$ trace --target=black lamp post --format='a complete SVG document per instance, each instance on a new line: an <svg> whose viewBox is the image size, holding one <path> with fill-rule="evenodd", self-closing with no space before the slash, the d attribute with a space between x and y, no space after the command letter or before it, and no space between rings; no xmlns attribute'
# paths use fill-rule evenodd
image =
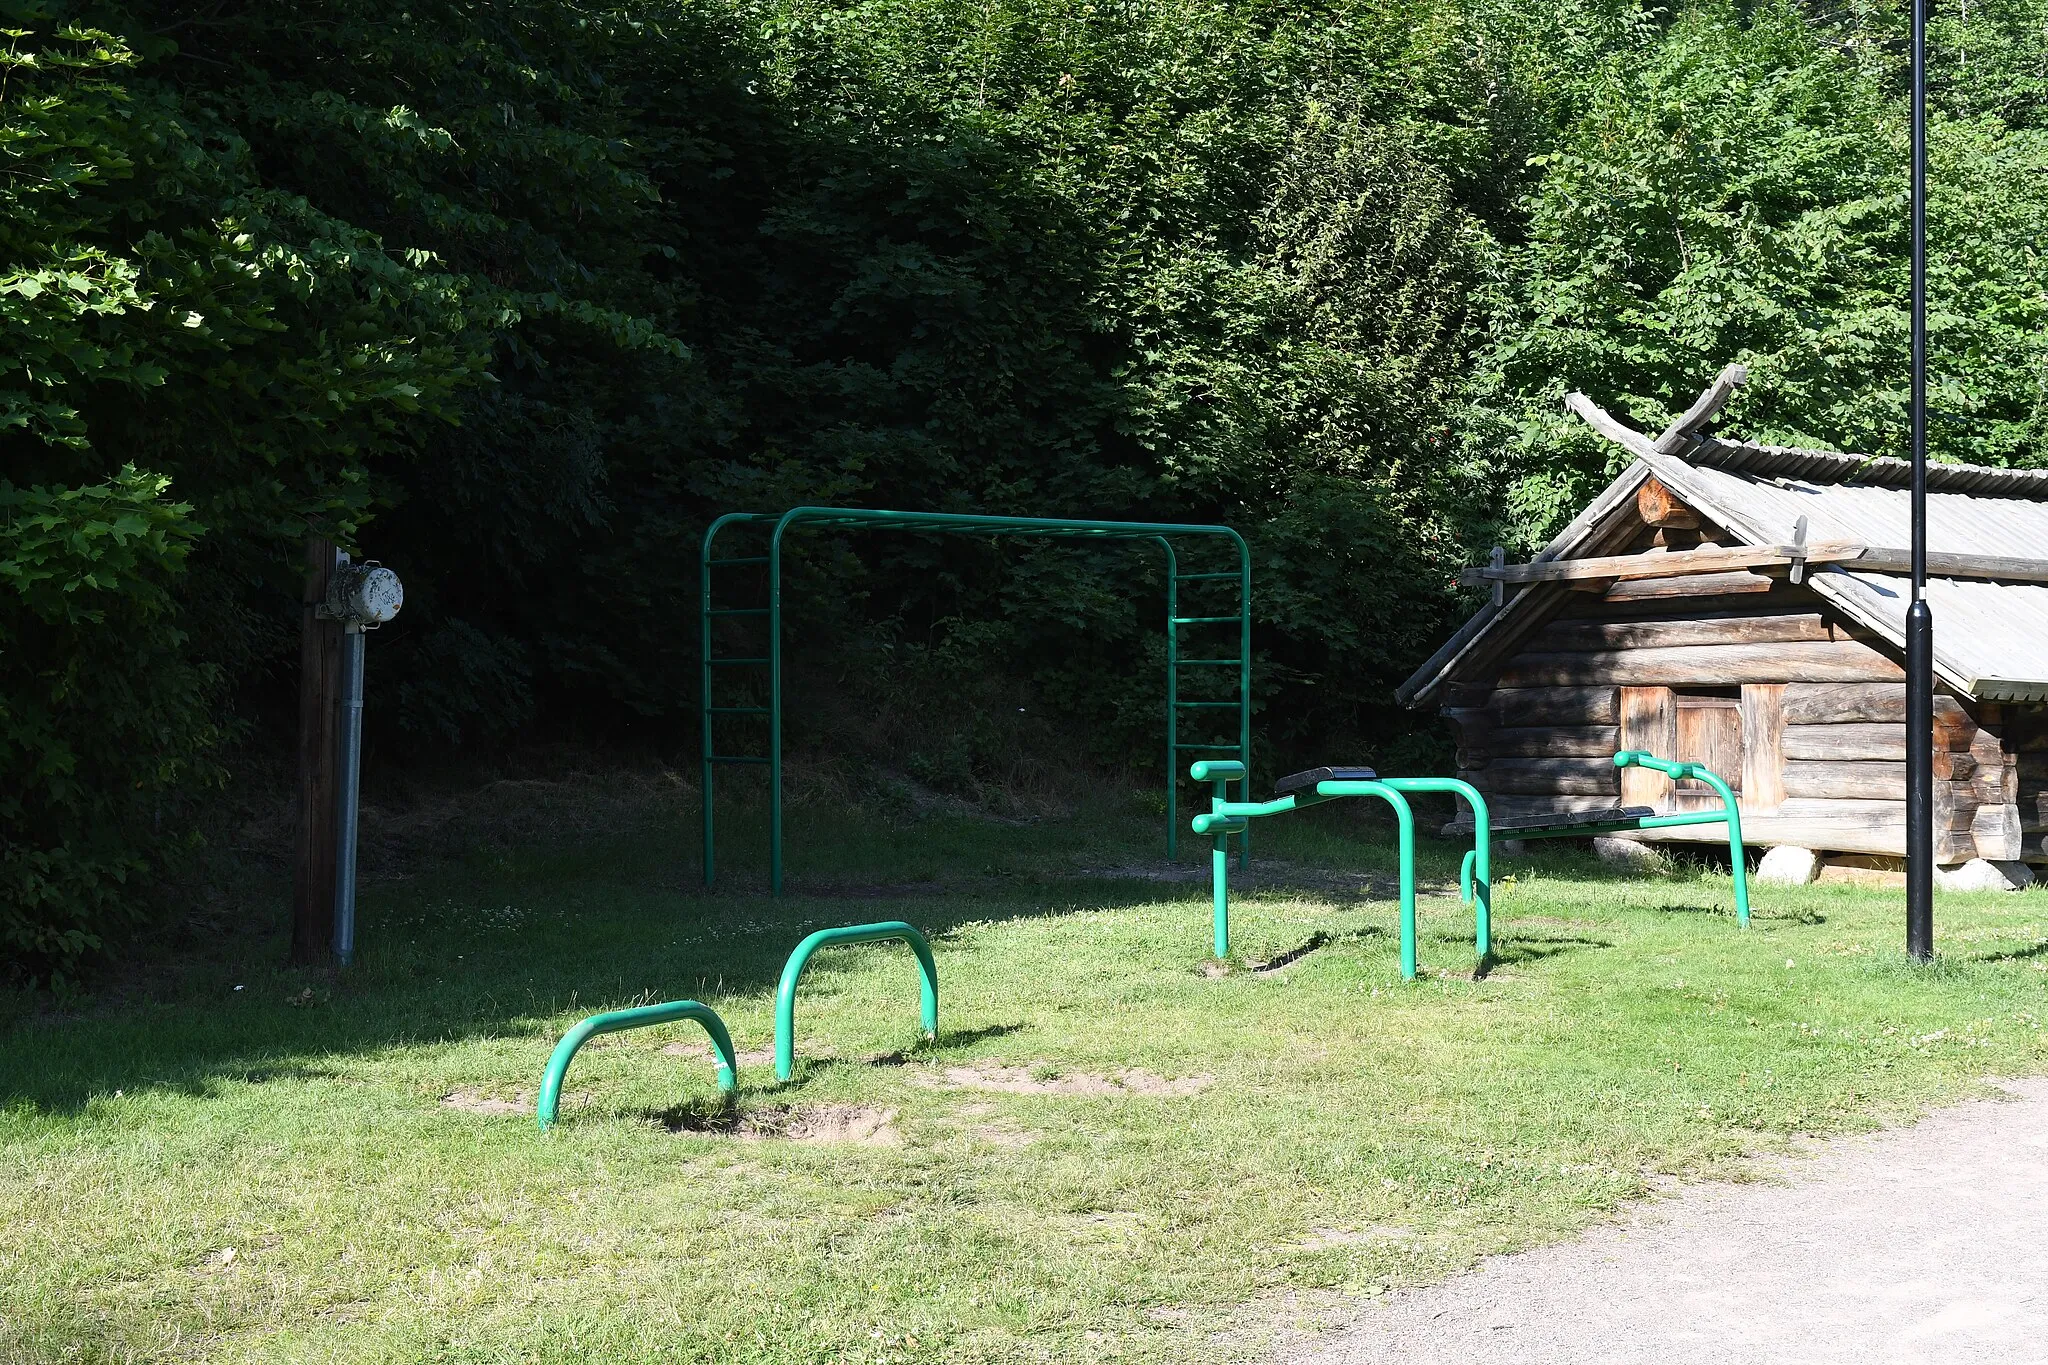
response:
<svg viewBox="0 0 2048 1365"><path fill-rule="evenodd" d="M1926 0L1913 0L1911 22L1911 387L1910 406L1912 475L1910 500L1912 598L1906 619L1907 831L1907 951L1912 959L1924 961L1932 957L1933 817L1932 753L1933 623L1925 598L1926 566L1926 353Z"/></svg>

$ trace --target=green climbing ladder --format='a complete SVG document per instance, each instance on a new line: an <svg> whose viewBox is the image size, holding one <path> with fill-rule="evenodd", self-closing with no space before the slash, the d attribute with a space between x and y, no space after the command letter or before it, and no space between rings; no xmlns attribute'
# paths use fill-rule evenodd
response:
<svg viewBox="0 0 2048 1365"><path fill-rule="evenodd" d="M714 771L723 766L761 766L769 769L770 892L783 890L782 691L783 552L787 533L797 527L958 533L997 538L1027 537L1085 541L1150 541L1162 547L1166 558L1166 664L1167 854L1177 856L1179 789L1185 754L1198 753L1250 765L1250 558L1242 537L1229 526L969 515L800 506L783 513L730 513L715 519L707 529L700 548L700 721L703 875L706 887L715 883ZM1230 561L1225 567L1183 573L1176 542L1191 544L1222 539ZM760 553L720 553L720 535L744 528L767 534ZM754 745L730 737L745 718L754 721ZM751 595L736 575L756 569ZM1240 856L1248 850L1248 835L1239 838Z"/></svg>

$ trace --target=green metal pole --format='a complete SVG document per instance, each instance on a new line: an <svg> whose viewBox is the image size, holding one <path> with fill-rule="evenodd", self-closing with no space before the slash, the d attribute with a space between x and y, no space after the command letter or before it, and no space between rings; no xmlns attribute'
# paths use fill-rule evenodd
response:
<svg viewBox="0 0 2048 1365"><path fill-rule="evenodd" d="M1368 795L1381 797L1393 807L1397 822L1401 946L1401 971L1404 980L1414 980L1418 970L1415 874L1414 822L1412 809L1405 796L1389 781L1325 781L1316 785L1317 796L1327 798Z"/></svg>
<svg viewBox="0 0 2048 1365"><path fill-rule="evenodd" d="M1166 709L1167 855L1170 863L1177 859L1177 816L1178 760L1177 729L1178 702L1177 685L1178 659L1177 556L1170 542L1161 536L1158 542L1166 554Z"/></svg>
<svg viewBox="0 0 2048 1365"><path fill-rule="evenodd" d="M1197 833L1212 835L1211 871L1212 879L1212 945L1216 960L1225 960L1229 953L1228 866L1230 833L1247 829L1250 821L1241 814L1227 814L1229 782L1242 778L1247 766L1240 762L1204 759L1190 766L1190 778L1197 783L1213 782L1211 813L1196 817L1194 826ZM1292 808L1292 797L1282 799L1286 804L1273 803L1274 810Z"/></svg>
<svg viewBox="0 0 2048 1365"><path fill-rule="evenodd" d="M1746 855L1741 828L1738 802L1730 787L1719 775L1696 763L1664 760L1643 751L1622 750L1615 753L1613 761L1617 768L1639 766L1666 774L1674 780L1698 780L1707 783L1721 799L1723 808L1720 814L1700 813L1693 816L1653 817L1639 821L1637 828L1648 829L1693 824L1723 823L1727 830L1739 924L1746 928L1751 920L1746 875Z"/></svg>
<svg viewBox="0 0 2048 1365"><path fill-rule="evenodd" d="M1239 659L1240 688L1239 707L1239 758L1246 768L1240 786L1240 797L1248 803L1251 799L1250 769L1251 625L1251 566L1248 547L1240 534L1233 530L1229 533L1237 546L1239 559L1240 617ZM1249 869L1249 823L1240 842L1240 869Z"/></svg>
<svg viewBox="0 0 2048 1365"><path fill-rule="evenodd" d="M787 959L779 982L776 1001L775 1071L778 1083L791 1079L794 1063L794 1006L796 987L812 955L820 948L829 945L901 940L909 944L918 960L921 976L920 1018L922 1030L927 1040L936 1038L938 1026L938 979L933 955L925 935L907 922L894 921L821 929L804 938Z"/></svg>
<svg viewBox="0 0 2048 1365"><path fill-rule="evenodd" d="M702 1024L710 1038L716 1055L717 1077L721 1090L730 1095L736 1088L736 1056L727 1027L717 1013L699 1002L683 1000L601 1013L584 1020L567 1032L552 1051L545 1068L535 1109L539 1128L544 1133L556 1120L561 1088L569 1064L583 1044L597 1035L688 1019Z"/></svg>
<svg viewBox="0 0 2048 1365"><path fill-rule="evenodd" d="M1223 832L1214 836L1212 852L1212 944L1214 957L1220 961L1227 959L1229 954L1229 917L1228 892L1229 836Z"/></svg>
<svg viewBox="0 0 2048 1365"><path fill-rule="evenodd" d="M706 889L714 886L715 862L712 683L712 590L710 561L715 538L726 519L722 517L713 521L706 531L700 546L700 703L702 838L702 879Z"/></svg>
<svg viewBox="0 0 2048 1365"><path fill-rule="evenodd" d="M1474 816L1474 848L1461 872L1465 899L1475 903L1475 949L1482 963L1491 955L1491 928L1490 812L1484 796L1472 785L1456 778L1429 777L1425 778L1382 778L1382 784L1402 792L1447 792L1462 797L1472 809Z"/></svg>
<svg viewBox="0 0 2048 1365"><path fill-rule="evenodd" d="M779 897L783 890L782 670L782 592L781 561L783 536L793 514L786 513L777 522L772 534L769 551L769 661L770 683L770 895Z"/></svg>

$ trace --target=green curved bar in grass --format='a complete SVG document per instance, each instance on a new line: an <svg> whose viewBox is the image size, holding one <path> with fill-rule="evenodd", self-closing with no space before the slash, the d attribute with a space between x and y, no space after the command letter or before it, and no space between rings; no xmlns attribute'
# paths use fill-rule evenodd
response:
<svg viewBox="0 0 2048 1365"><path fill-rule="evenodd" d="M716 1012L697 1001L682 1000L601 1013L584 1020L568 1031L552 1051L544 1072L536 1108L539 1129L546 1131L556 1119L561 1088L568 1066L578 1050L593 1036L687 1019L700 1023L709 1035L717 1057L717 1077L721 1090L730 1095L736 1088L736 1057L728 1030Z"/></svg>
<svg viewBox="0 0 2048 1365"><path fill-rule="evenodd" d="M909 944L917 958L921 974L921 1026L926 1039L936 1039L938 1024L938 974L928 941L922 933L907 922L895 921L821 929L806 937L789 956L781 975L776 1001L775 1066L778 1083L790 1080L794 1065L794 995L803 970L816 950L829 945L901 940Z"/></svg>

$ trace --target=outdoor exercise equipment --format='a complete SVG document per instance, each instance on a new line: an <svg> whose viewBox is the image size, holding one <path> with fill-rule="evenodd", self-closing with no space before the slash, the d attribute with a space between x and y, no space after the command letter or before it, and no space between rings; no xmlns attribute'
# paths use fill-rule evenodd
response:
<svg viewBox="0 0 2048 1365"><path fill-rule="evenodd" d="M1167 851L1170 859L1177 852L1177 775L1182 753L1200 751L1230 755L1245 772L1239 794L1249 800L1250 708L1250 558L1243 538L1229 526L968 515L807 506L780 513L730 513L710 523L700 548L700 703L703 878L708 887L715 877L713 770L717 765L757 765L769 768L770 890L779 896L783 888L782 710L783 706L783 548L789 531L798 528L956 533L990 537L1157 543L1166 555L1166 669ZM765 565L766 582L757 605L715 606L712 570ZM724 716L766 718L766 753L720 753L714 746L714 718ZM1234 553L1234 568L1183 574L1175 540L1223 539ZM767 670L766 695L733 705L715 704L713 678L720 669ZM742 653L714 656L714 621L764 619L767 639ZM1181 712L1235 713L1235 739L1225 742L1182 742ZM1235 602L1226 610L1182 615L1181 586L1195 582L1235 587ZM719 556L714 553L719 536L731 528L766 529L765 553ZM1182 657L1182 631L1236 626L1234 642L1196 650L1201 657ZM1182 670L1201 670L1190 679L1221 669L1234 685L1230 698L1194 685L1195 697L1182 698Z"/></svg>
<svg viewBox="0 0 2048 1365"><path fill-rule="evenodd" d="M1492 837L1523 839L1578 837L1722 823L1727 831L1738 923L1747 928L1750 918L1744 847L1737 798L1723 778L1698 763L1665 761L1643 751L1626 750L1617 752L1612 760L1617 768L1642 767L1665 774L1675 780L1697 780L1711 787L1720 799L1721 808L1661 815L1648 806L1618 807L1592 811L1542 813L1491 822ZM1475 848L1466 855L1460 882L1468 900L1476 893L1483 897L1490 872L1485 862L1486 832L1483 826L1475 830ZM1451 825L1451 831L1462 832L1461 822Z"/></svg>
<svg viewBox="0 0 2048 1365"><path fill-rule="evenodd" d="M1417 973L1413 814L1405 790L1445 790L1455 779L1379 779L1374 769L1359 767L1324 767L1290 775L1276 783L1274 799L1262 803L1228 801L1227 783L1238 778L1234 763L1202 762L1192 766L1190 776L1198 782L1211 781L1216 784L1210 812L1193 818L1195 833L1212 835L1217 841L1212 857L1213 951L1219 960L1229 954L1227 862L1223 841L1230 834L1240 832L1250 820L1285 813L1343 797L1368 796L1384 799L1394 810L1398 828L1397 853L1398 862L1401 971L1404 979L1413 980Z"/></svg>
<svg viewBox="0 0 2048 1365"><path fill-rule="evenodd" d="M777 990L775 1030L775 1070L778 1083L790 1080L794 1065L794 1007L796 986L809 960L818 949L829 945L904 940L917 956L921 974L921 1028L927 1040L936 1038L938 1026L938 981L935 963L928 941L922 933L907 922L893 921L821 929L803 939L786 961Z"/></svg>
<svg viewBox="0 0 2048 1365"><path fill-rule="evenodd" d="M601 1013L584 1020L569 1031L554 1048L545 1067L536 1107L539 1128L545 1132L556 1119L561 1087L571 1059L589 1039L599 1035L687 1019L700 1022L709 1036L716 1054L717 1080L722 1091L730 1095L736 1088L736 1057L728 1030L716 1011L696 1001L682 1000Z"/></svg>
<svg viewBox="0 0 2048 1365"><path fill-rule="evenodd" d="M1491 956L1491 843L1495 837L1525 839L1586 836L1722 823L1727 828L1738 922L1747 927L1750 917L1744 850L1737 799L1724 780L1700 764L1662 760L1644 752L1627 750L1614 754L1616 768L1645 767L1679 780L1701 780L1720 796L1721 808L1661 815L1649 807L1618 807L1584 812L1553 812L1493 820L1483 794L1457 778L1381 778L1370 768L1320 767L1279 779L1273 800L1257 803L1228 801L1227 784L1243 777L1236 763L1200 761L1189 769L1193 780L1216 784L1210 812L1193 818L1193 830L1217 839L1212 859L1213 949L1217 959L1228 955L1229 939L1226 837L1244 830L1251 821L1346 796L1377 795L1393 805L1397 817L1400 888L1401 971L1404 979L1413 980L1418 972L1414 888L1414 822L1405 794L1433 792L1457 795L1471 808L1470 820L1453 822L1450 833L1472 832L1474 844L1462 861L1460 881L1463 900L1475 906L1475 950L1482 964Z"/></svg>

